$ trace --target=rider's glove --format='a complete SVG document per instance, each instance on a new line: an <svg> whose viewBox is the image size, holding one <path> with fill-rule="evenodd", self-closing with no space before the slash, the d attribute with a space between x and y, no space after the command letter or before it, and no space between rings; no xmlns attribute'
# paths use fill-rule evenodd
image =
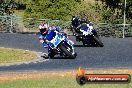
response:
<svg viewBox="0 0 132 88"><path fill-rule="evenodd" d="M72 35L77 36L79 35L74 33L74 34Z"/></svg>
<svg viewBox="0 0 132 88"><path fill-rule="evenodd" d="M42 46L45 48L49 47L48 46L47 44L43 42Z"/></svg>
<svg viewBox="0 0 132 88"><path fill-rule="evenodd" d="M44 40L41 39L40 41L39 39L40 43L44 43Z"/></svg>

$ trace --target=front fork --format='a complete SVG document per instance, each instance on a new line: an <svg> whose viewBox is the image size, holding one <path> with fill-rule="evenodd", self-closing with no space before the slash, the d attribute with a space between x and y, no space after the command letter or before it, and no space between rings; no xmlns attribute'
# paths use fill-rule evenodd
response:
<svg viewBox="0 0 132 88"><path fill-rule="evenodd" d="M75 43L70 40L69 39L67 43L71 46L72 50L72 54L74 55L75 53L73 45L75 45L73 44Z"/></svg>

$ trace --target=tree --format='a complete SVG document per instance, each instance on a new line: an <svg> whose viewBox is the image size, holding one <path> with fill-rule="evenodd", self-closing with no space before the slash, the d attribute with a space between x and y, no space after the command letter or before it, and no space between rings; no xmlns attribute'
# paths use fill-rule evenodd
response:
<svg viewBox="0 0 132 88"><path fill-rule="evenodd" d="M13 11L14 7L15 9L15 4L13 0L8 0L4 1L6 0L1 0L0 3L0 9L1 7L0 11L1 9L1 14L0 15L5 15L3 14L10 15L14 12Z"/></svg>
<svg viewBox="0 0 132 88"><path fill-rule="evenodd" d="M26 6L25 17L29 17L42 18L57 19L67 20L71 15L72 10L73 10L78 2L78 0L77 1L73 0L33 0L29 2L28 2Z"/></svg>
<svg viewBox="0 0 132 88"><path fill-rule="evenodd" d="M127 5L126 9L125 9L124 8L124 6L125 0L100 0L105 3L107 7L110 7L114 12L116 8L117 9L123 10L122 11L123 14L124 10L125 10L126 10L126 13L128 18L132 18L132 10L131 12L132 8L132 0L126 0L127 4Z"/></svg>
<svg viewBox="0 0 132 88"><path fill-rule="evenodd" d="M113 9L117 8L119 5L120 2L121 4L121 0L102 0L100 1L105 2L106 5Z"/></svg>
<svg viewBox="0 0 132 88"><path fill-rule="evenodd" d="M132 19L132 0L128 2L126 8L126 15L127 13L126 17Z"/></svg>
<svg viewBox="0 0 132 88"><path fill-rule="evenodd" d="M126 23L131 23L130 19L132 19L132 14L130 13L132 13L131 9L132 7L130 3L132 3L132 0L126 0L127 2L127 8L124 8L124 6L125 0L96 0L98 1L102 1L102 6L104 7L101 7L100 13L102 14L103 20L111 23L118 24L123 23L124 10L126 10L126 14L127 20L126 18Z"/></svg>

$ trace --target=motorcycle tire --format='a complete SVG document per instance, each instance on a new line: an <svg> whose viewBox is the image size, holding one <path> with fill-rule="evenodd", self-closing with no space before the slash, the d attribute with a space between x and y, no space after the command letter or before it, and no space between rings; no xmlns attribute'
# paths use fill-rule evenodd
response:
<svg viewBox="0 0 132 88"><path fill-rule="evenodd" d="M94 38L94 40L97 44L98 45L101 47L103 47L104 46L100 39L99 39L98 35L94 35L93 40Z"/></svg>
<svg viewBox="0 0 132 88"><path fill-rule="evenodd" d="M83 45L84 46L88 46L88 44L84 41L82 41Z"/></svg>
<svg viewBox="0 0 132 88"><path fill-rule="evenodd" d="M61 43L60 46L59 46L61 51L65 53L65 54L71 58L74 58L72 59L76 58L76 55L73 55L72 52L73 50L70 51L66 48L70 48L71 50L71 47L64 43Z"/></svg>
<svg viewBox="0 0 132 88"><path fill-rule="evenodd" d="M50 53L48 54L49 58L52 58L50 59L54 58L54 54L53 53Z"/></svg>

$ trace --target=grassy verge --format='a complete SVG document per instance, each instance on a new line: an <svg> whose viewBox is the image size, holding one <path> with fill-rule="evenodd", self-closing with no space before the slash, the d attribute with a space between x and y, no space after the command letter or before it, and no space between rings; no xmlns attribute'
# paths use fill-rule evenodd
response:
<svg viewBox="0 0 132 88"><path fill-rule="evenodd" d="M74 72L68 71L70 72L66 71L59 71L61 72L57 71L56 72L54 71L50 71L48 72L35 72L19 73L10 73L6 74L4 73L0 73L0 88L132 88L132 83L126 84L86 84L82 86L78 84L77 85L76 78L76 74L75 70ZM92 72L96 73L98 72L103 74L104 73L109 73L109 71L105 71L103 72L98 70L96 71L90 71L87 73L94 73ZM130 71L132 70L127 71L129 70L125 70L124 69L125 73ZM122 70L118 70L117 72L116 70L116 73L121 71ZM114 71L113 69L112 71Z"/></svg>
<svg viewBox="0 0 132 88"><path fill-rule="evenodd" d="M28 80L20 80L10 81L2 83L0 83L0 87L3 88L132 88L132 83L126 84L86 84L82 86L81 86L78 84L77 83L75 79L75 77L56 77L58 78L54 77L56 78L52 77L54 78L48 78L38 79L30 80L32 79Z"/></svg>
<svg viewBox="0 0 132 88"><path fill-rule="evenodd" d="M14 63L20 62L27 61L37 58L37 56L34 52L22 50L21 49L17 49L5 48L0 48L0 65Z"/></svg>

